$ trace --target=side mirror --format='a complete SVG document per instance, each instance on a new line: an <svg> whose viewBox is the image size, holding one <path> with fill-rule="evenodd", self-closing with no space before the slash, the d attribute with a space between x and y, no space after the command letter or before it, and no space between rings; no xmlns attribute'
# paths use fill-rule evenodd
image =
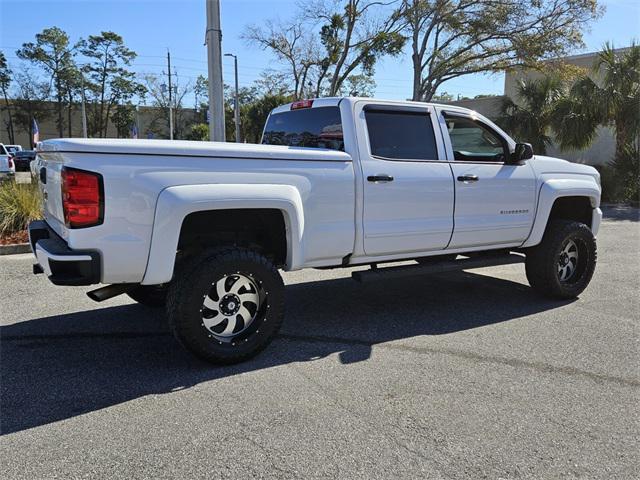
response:
<svg viewBox="0 0 640 480"><path fill-rule="evenodd" d="M515 147L514 151L511 155L511 163L517 164L529 159L533 158L533 150L531 144L527 143L517 143Z"/></svg>

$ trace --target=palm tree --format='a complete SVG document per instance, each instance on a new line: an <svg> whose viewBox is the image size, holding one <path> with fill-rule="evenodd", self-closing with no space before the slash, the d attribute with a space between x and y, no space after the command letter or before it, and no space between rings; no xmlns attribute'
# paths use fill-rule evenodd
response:
<svg viewBox="0 0 640 480"><path fill-rule="evenodd" d="M603 125L613 127L616 139L615 159L624 156L630 145L637 145L640 132L640 46L634 43L627 49L621 53L614 50L613 46L607 43L592 67L593 74L591 78L585 75L573 85L568 96L558 102L554 128L560 147L564 149L582 149L588 147L595 138L598 126Z"/></svg>
<svg viewBox="0 0 640 480"><path fill-rule="evenodd" d="M504 99L501 106L501 113L498 122L507 132L519 140L530 142L535 153L546 155L547 147L554 143L551 135L553 120L556 113L556 106L564 94L563 84L557 76L546 76L539 79L520 81L517 87L517 102L509 98Z"/></svg>

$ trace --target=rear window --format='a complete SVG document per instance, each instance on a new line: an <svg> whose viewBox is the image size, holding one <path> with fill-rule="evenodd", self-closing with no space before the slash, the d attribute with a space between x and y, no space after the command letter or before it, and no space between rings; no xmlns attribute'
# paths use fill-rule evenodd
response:
<svg viewBox="0 0 640 480"><path fill-rule="evenodd" d="M375 111L365 111L371 151L372 155L389 159L406 160L438 160L437 148L431 118L427 112L391 111Z"/></svg>
<svg viewBox="0 0 640 480"><path fill-rule="evenodd" d="M320 148L344 151L344 143L341 119L339 107L334 106L330 107L321 107L302 109L271 114L266 125L262 140L262 144Z"/></svg>

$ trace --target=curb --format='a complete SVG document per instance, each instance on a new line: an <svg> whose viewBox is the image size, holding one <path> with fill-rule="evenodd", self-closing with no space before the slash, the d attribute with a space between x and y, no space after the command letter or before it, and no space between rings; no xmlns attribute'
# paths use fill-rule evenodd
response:
<svg viewBox="0 0 640 480"><path fill-rule="evenodd" d="M18 254L29 253L31 252L31 248L29 243L21 243L23 244L4 245L0 245L0 256L3 255Z"/></svg>

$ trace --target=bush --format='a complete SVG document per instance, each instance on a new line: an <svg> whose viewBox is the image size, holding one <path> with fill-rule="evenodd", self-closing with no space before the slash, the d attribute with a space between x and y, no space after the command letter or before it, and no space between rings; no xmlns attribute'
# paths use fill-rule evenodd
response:
<svg viewBox="0 0 640 480"><path fill-rule="evenodd" d="M26 229L30 221L42 218L42 204L41 195L38 184L35 182L28 184L19 184L14 181L8 181L0 184L0 235L8 235Z"/></svg>
<svg viewBox="0 0 640 480"><path fill-rule="evenodd" d="M629 147L618 157L600 169L602 188L602 197L603 201L609 202L638 204L640 200L640 153L637 147Z"/></svg>

